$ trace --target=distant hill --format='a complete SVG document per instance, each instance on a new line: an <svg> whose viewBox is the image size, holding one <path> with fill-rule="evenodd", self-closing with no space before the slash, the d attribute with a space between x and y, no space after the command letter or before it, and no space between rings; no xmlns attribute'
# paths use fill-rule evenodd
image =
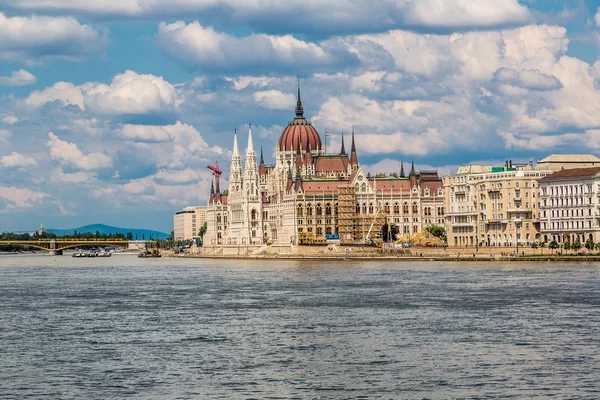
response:
<svg viewBox="0 0 600 400"><path fill-rule="evenodd" d="M142 240L143 238L147 240L151 238L154 239L166 239L170 237L170 234L165 233L153 230L120 228L101 224L93 224L71 229L46 229L47 232L53 233L58 236L73 235L75 232L82 233L90 232L95 234L97 231L101 234L113 234L120 233L126 235L130 231L133 235L134 239Z"/></svg>

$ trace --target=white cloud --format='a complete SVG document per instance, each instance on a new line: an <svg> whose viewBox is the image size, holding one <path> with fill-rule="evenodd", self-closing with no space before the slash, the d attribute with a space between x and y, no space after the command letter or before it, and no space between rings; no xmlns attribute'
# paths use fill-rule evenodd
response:
<svg viewBox="0 0 600 400"><path fill-rule="evenodd" d="M95 182L93 172L80 171L71 173L65 173L61 167L57 167L59 168L54 169L50 178L52 183L56 184L58 183L65 184L80 184L84 183Z"/></svg>
<svg viewBox="0 0 600 400"><path fill-rule="evenodd" d="M290 35L277 36L258 34L242 37L217 32L211 27L204 27L198 21L187 24L181 20L172 24L160 23L157 38L158 44L169 57L178 62L187 69L199 69L215 71L268 70L304 71L309 69L330 67L336 63L335 58L318 45L297 39Z"/></svg>
<svg viewBox="0 0 600 400"><path fill-rule="evenodd" d="M82 85L76 86L69 82L59 82L40 91L33 91L25 100L26 104L33 107L38 107L50 102L58 101L65 105L76 105L82 110L88 109L99 113L119 115L126 114L144 114L156 112L162 113L175 111L183 103L184 99L177 91L175 87L161 77L148 74L140 74L129 70L124 73L115 76L109 85L89 82Z"/></svg>
<svg viewBox="0 0 600 400"><path fill-rule="evenodd" d="M10 115L2 118L2 122L6 124L12 125L17 123L21 120L18 117Z"/></svg>
<svg viewBox="0 0 600 400"><path fill-rule="evenodd" d="M54 133L48 132L49 140L47 144L50 149L50 155L53 160L57 160L64 166L68 166L87 171L109 168L112 166L112 160L107 154L98 152L85 155L83 153L76 144L60 140Z"/></svg>
<svg viewBox="0 0 600 400"><path fill-rule="evenodd" d="M597 12L595 16L595 19L596 25L600 27L600 7L598 7Z"/></svg>
<svg viewBox="0 0 600 400"><path fill-rule="evenodd" d="M291 79L287 78L274 77L262 76L240 76L236 77L225 77L225 80L233 83L235 90L242 90L250 86L255 87L263 87L272 86L276 84L280 84L287 81L291 83Z"/></svg>
<svg viewBox="0 0 600 400"><path fill-rule="evenodd" d="M12 135L13 134L9 131L4 129L0 129L0 142L7 142L8 140Z"/></svg>
<svg viewBox="0 0 600 400"><path fill-rule="evenodd" d="M25 100L25 104L32 107L39 107L47 103L56 101L61 102L64 106L73 105L78 106L81 110L85 110L84 97L81 88L69 82L58 82L51 86L39 91L32 91L29 96Z"/></svg>
<svg viewBox="0 0 600 400"><path fill-rule="evenodd" d="M26 86L34 84L36 81L36 77L32 74L24 69L20 69L12 72L10 76L0 76L0 85L13 86Z"/></svg>
<svg viewBox="0 0 600 400"><path fill-rule="evenodd" d="M364 0L332 0L304 1L300 6L295 2L285 2L274 0L173 0L167 3L155 0L110 0L99 2L92 0L5 0L9 8L36 11L67 12L102 18L110 17L117 18L203 18L207 21L221 22L225 25L250 26L254 32L283 31L311 33L333 33L342 34L351 32L382 31L406 26L436 31L453 29L472 29L520 25L532 19L530 11L516 0L480 0L476 2L468 0L382 0L375 2Z"/></svg>
<svg viewBox="0 0 600 400"><path fill-rule="evenodd" d="M107 114L145 114L155 112L170 112L176 110L184 100L177 92L174 86L162 78L149 74L138 74L133 71L129 70L124 73L115 76L110 85L102 84L92 85L84 89L85 101L87 106L96 111Z"/></svg>
<svg viewBox="0 0 600 400"><path fill-rule="evenodd" d="M485 28L509 25L522 25L532 20L532 16L528 9L515 0L498 1L494 0L453 0L449 1L429 0L416 0L408 3L405 13L405 21L409 25L434 28L459 29L466 27L475 28Z"/></svg>
<svg viewBox="0 0 600 400"><path fill-rule="evenodd" d="M27 64L35 64L56 58L71 60L82 60L102 54L107 43L107 33L102 33L90 26L81 24L73 17L59 17L37 16L23 17L19 16L9 17L0 12L0 60L16 62L23 62Z"/></svg>
<svg viewBox="0 0 600 400"><path fill-rule="evenodd" d="M287 93L283 93L278 90L269 90L267 91L261 91L253 93L253 98L255 103L265 108L277 110L289 110L293 109L296 102L296 98L293 94Z"/></svg>
<svg viewBox="0 0 600 400"><path fill-rule="evenodd" d="M35 159L31 157L26 157L19 153L13 151L10 155L4 156L0 158L0 165L6 168L19 168L36 167L37 163Z"/></svg>
<svg viewBox="0 0 600 400"><path fill-rule="evenodd" d="M535 90L555 90L561 88L561 83L556 77L543 74L538 70L530 70L526 69L519 71L513 69L501 68L495 72L495 77L498 81L523 88Z"/></svg>
<svg viewBox="0 0 600 400"><path fill-rule="evenodd" d="M168 130L161 126L137 125L126 124L120 129L117 132L120 136L127 140L142 142L156 143L172 141L172 138Z"/></svg>
<svg viewBox="0 0 600 400"><path fill-rule="evenodd" d="M47 193L35 191L25 188L9 187L0 185L0 198L4 199L8 202L7 209L22 208L29 208L33 206L33 204L46 197L51 197Z"/></svg>

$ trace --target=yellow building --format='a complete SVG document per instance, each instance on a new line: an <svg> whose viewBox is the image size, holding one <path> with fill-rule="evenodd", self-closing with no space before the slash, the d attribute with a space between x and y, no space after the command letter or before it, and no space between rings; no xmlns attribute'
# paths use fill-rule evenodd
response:
<svg viewBox="0 0 600 400"><path fill-rule="evenodd" d="M461 166L455 175L444 177L444 189L446 200L446 225L448 245L452 247L513 247L517 245L527 245L540 240L539 211L539 189L537 181L552 171L535 168L530 164L514 166L507 162L507 166L497 167L478 165Z"/></svg>

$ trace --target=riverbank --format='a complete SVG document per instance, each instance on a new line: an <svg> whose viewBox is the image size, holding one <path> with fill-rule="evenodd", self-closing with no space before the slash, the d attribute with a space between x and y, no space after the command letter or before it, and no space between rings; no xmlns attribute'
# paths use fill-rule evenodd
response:
<svg viewBox="0 0 600 400"><path fill-rule="evenodd" d="M238 259L255 260L287 260L332 262L349 261L366 261L375 260L401 262L432 262L436 261L457 262L505 261L514 262L600 262L600 254L581 255L571 254L544 254L527 249L517 254L513 252L509 253L504 249L496 249L479 252L468 249L440 249L414 248L408 252L402 252L393 250L369 248L343 248L335 252L327 251L316 251L312 248L299 248L295 254L279 254L264 252L257 254L246 254L242 253L238 255L202 253L190 254L163 254L168 257L187 258L221 259L234 260Z"/></svg>

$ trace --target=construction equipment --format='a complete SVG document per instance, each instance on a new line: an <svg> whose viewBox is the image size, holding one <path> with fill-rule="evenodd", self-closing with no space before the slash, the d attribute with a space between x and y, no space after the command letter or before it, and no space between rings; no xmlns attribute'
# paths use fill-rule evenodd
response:
<svg viewBox="0 0 600 400"><path fill-rule="evenodd" d="M338 226L340 238L340 242L343 244L348 244L353 243L355 238L356 223L356 187L351 185L343 185L338 188Z"/></svg>
<svg viewBox="0 0 600 400"><path fill-rule="evenodd" d="M219 169L219 165L218 161L219 160L215 161L215 166L208 164L205 166L212 171L213 171L213 176L214 174L216 181L216 186L218 191L220 187L219 182L219 178L223 171Z"/></svg>

